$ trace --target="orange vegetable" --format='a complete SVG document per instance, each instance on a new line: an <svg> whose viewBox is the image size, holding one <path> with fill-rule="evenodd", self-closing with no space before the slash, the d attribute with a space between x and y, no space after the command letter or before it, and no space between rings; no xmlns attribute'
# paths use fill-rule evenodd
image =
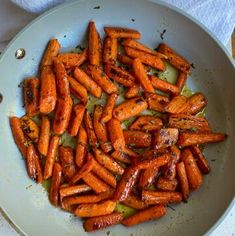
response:
<svg viewBox="0 0 235 236"><path fill-rule="evenodd" d="M182 113L182 109L185 105L186 103L187 105L187 97L186 97L182 95L177 95L179 96L175 96L165 107L165 111L169 113L175 114L180 113Z"/></svg>
<svg viewBox="0 0 235 236"><path fill-rule="evenodd" d="M181 189L182 195L184 200L188 199L189 195L189 185L187 176L184 163L182 160L181 162L176 165L177 174L179 183Z"/></svg>
<svg viewBox="0 0 235 236"><path fill-rule="evenodd" d="M126 145L128 145L141 148L147 147L151 146L151 134L140 131L130 130L124 130L123 132L125 140Z"/></svg>
<svg viewBox="0 0 235 236"><path fill-rule="evenodd" d="M104 27L104 30L107 35L112 38L126 38L139 39L141 36L140 32L137 31L132 29L117 27Z"/></svg>
<svg viewBox="0 0 235 236"><path fill-rule="evenodd" d="M118 94L114 93L112 94L111 94L108 98L105 106L100 120L101 122L105 123L111 120L112 119L112 115L113 109L118 98Z"/></svg>
<svg viewBox="0 0 235 236"><path fill-rule="evenodd" d="M131 194L123 201L123 205L124 204L135 209L143 209L147 208L148 205L143 201L136 196L137 195Z"/></svg>
<svg viewBox="0 0 235 236"><path fill-rule="evenodd" d="M178 183L179 182L175 179L170 180L163 177L159 177L157 181L156 187L161 190L164 191L173 191L171 192L175 191Z"/></svg>
<svg viewBox="0 0 235 236"><path fill-rule="evenodd" d="M159 172L159 167L152 166L152 167L145 169L141 171L140 178L138 183L138 187L141 189L146 189L153 183Z"/></svg>
<svg viewBox="0 0 235 236"><path fill-rule="evenodd" d="M115 38L106 37L104 41L103 54L103 62L106 63L115 64L117 57L118 50L118 46L117 39Z"/></svg>
<svg viewBox="0 0 235 236"><path fill-rule="evenodd" d="M165 108L169 102L169 98L165 96L154 93L145 93L146 100L148 104L148 109L149 109L161 112L165 112Z"/></svg>
<svg viewBox="0 0 235 236"><path fill-rule="evenodd" d="M183 72L179 71L178 76L176 83L176 85L179 89L179 94L181 92L186 82L187 78L187 74Z"/></svg>
<svg viewBox="0 0 235 236"><path fill-rule="evenodd" d="M111 154L112 158L113 158L118 161L129 164L131 163L131 160L129 156L125 153L121 151L116 150Z"/></svg>
<svg viewBox="0 0 235 236"><path fill-rule="evenodd" d="M81 204L86 203L96 203L101 201L102 200L101 196L92 194L93 195L87 195L77 196L67 197L63 199L63 205L64 205L66 209L68 206Z"/></svg>
<svg viewBox="0 0 235 236"><path fill-rule="evenodd" d="M125 65L127 65L132 66L133 60L132 58L122 54L118 53L117 58L119 62Z"/></svg>
<svg viewBox="0 0 235 236"><path fill-rule="evenodd" d="M49 143L50 135L50 122L48 117L44 115L45 116L42 116L40 131L39 139L38 144L38 149L41 154L45 156L47 155Z"/></svg>
<svg viewBox="0 0 235 236"><path fill-rule="evenodd" d="M81 185L75 185L63 187L60 187L59 194L60 192L60 197L61 201L64 197L72 196L70 195L75 195L77 194L86 192L91 191L91 189L88 185L84 184L79 184Z"/></svg>
<svg viewBox="0 0 235 236"><path fill-rule="evenodd" d="M80 167L84 164L84 160L86 155L87 149L87 133L85 129L84 129L82 125L81 125L79 130L78 132L77 141L76 152L75 161L77 166Z"/></svg>
<svg viewBox="0 0 235 236"><path fill-rule="evenodd" d="M125 94L125 98L131 98L135 97L139 95L140 87L141 86L137 83L135 83L130 87L129 87Z"/></svg>

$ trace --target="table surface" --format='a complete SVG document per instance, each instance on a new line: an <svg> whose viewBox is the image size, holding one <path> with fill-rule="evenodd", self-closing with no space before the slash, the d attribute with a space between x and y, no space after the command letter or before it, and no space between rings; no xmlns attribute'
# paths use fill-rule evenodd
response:
<svg viewBox="0 0 235 236"><path fill-rule="evenodd" d="M36 16L25 12L12 4L7 0L0 0L1 7L0 8L0 25L2 32L2 41L0 41L0 52L4 49L8 42L15 34L18 31L22 28L22 23L18 25L16 20L19 15L23 18L23 24L25 25ZM211 235L214 236L235 236L235 205L233 207L224 220ZM0 213L0 235L9 236L18 236L18 234L9 224ZM231 42L228 42L227 48L231 53Z"/></svg>

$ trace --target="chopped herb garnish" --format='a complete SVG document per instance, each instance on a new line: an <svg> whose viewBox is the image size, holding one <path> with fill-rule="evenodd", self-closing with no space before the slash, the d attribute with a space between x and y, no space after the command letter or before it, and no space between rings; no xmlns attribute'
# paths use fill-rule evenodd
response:
<svg viewBox="0 0 235 236"><path fill-rule="evenodd" d="M100 9L100 6L96 6L92 9Z"/></svg>
<svg viewBox="0 0 235 236"><path fill-rule="evenodd" d="M166 29L165 29L160 33L160 37L163 41L164 37L165 32L166 34Z"/></svg>
<svg viewBox="0 0 235 236"><path fill-rule="evenodd" d="M195 68L194 63L191 63L190 65L194 70Z"/></svg>

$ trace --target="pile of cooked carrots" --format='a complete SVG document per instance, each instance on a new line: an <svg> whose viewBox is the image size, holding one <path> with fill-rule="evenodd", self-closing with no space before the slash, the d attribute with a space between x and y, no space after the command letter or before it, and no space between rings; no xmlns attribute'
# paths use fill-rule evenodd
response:
<svg viewBox="0 0 235 236"><path fill-rule="evenodd" d="M160 44L157 50L150 49L138 41L141 36L140 32L130 29L115 27L104 27L105 37L103 46L94 22L90 22L88 29L88 48L79 53L60 53L60 45L57 39L50 39L40 64L38 79L34 77L26 78L23 82L23 91L26 114L22 118L10 117L10 123L14 139L25 160L29 177L38 183L51 178L49 197L51 203L84 219L84 229L89 232L120 223L126 226L130 226L165 216L167 204L178 203L188 199L190 192L199 188L202 183L203 175L210 173L210 167L199 146L208 143L223 141L227 135L213 132L206 118L197 114L208 104L205 96L201 93L196 93L189 97L180 94L185 84L190 70L190 63L165 44ZM152 69L162 71L166 69L165 60L178 70L178 76L176 84L160 79L156 76L151 74ZM92 114L85 109L90 96L101 98L102 93L107 93L106 106L96 105ZM75 150L68 146L63 146L60 142L60 138L66 132L77 140ZM115 209L119 202L137 210L133 215L126 217ZM148 109L165 115L142 115ZM125 130L122 123L131 118L135 118ZM125 100L120 103L119 99L120 95L124 96ZM124 94L120 93L120 87L125 87ZM124 52L120 53L118 47L124 47ZM36 116L40 121L34 121Z"/></svg>

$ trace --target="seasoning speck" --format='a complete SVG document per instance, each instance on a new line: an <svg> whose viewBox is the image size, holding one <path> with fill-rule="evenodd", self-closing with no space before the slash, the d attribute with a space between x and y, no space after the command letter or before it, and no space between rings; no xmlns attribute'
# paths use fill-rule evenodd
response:
<svg viewBox="0 0 235 236"><path fill-rule="evenodd" d="M166 29L165 29L160 33L160 37L163 41L164 37L165 32L166 34Z"/></svg>
<svg viewBox="0 0 235 236"><path fill-rule="evenodd" d="M106 231L108 232L105 234L109 235L110 233L110 231Z"/></svg>
<svg viewBox="0 0 235 236"><path fill-rule="evenodd" d="M194 70L195 68L194 63L191 63L190 65Z"/></svg>
<svg viewBox="0 0 235 236"><path fill-rule="evenodd" d="M215 162L216 160L217 159L212 159L209 161Z"/></svg>
<svg viewBox="0 0 235 236"><path fill-rule="evenodd" d="M135 22L135 19L132 18L131 21L134 22Z"/></svg>
<svg viewBox="0 0 235 236"><path fill-rule="evenodd" d="M171 207L173 206L167 205L167 207L174 211L176 211L175 208Z"/></svg>
<svg viewBox="0 0 235 236"><path fill-rule="evenodd" d="M100 9L100 6L96 6L92 9Z"/></svg>
<svg viewBox="0 0 235 236"><path fill-rule="evenodd" d="M31 185L27 186L26 187L27 190L32 187L32 183Z"/></svg>
<svg viewBox="0 0 235 236"><path fill-rule="evenodd" d="M3 99L3 96L0 92L0 103L1 103Z"/></svg>
<svg viewBox="0 0 235 236"><path fill-rule="evenodd" d="M74 48L79 49L82 51L86 48L84 47L79 44L80 45L78 45Z"/></svg>
<svg viewBox="0 0 235 236"><path fill-rule="evenodd" d="M22 82L21 81L18 85L19 88L23 88L24 87L24 83Z"/></svg>
<svg viewBox="0 0 235 236"><path fill-rule="evenodd" d="M63 37L66 38L68 36L64 35Z"/></svg>
<svg viewBox="0 0 235 236"><path fill-rule="evenodd" d="M25 56L26 52L25 49L21 48L17 50L16 50L15 54L15 58L17 59L21 59Z"/></svg>

